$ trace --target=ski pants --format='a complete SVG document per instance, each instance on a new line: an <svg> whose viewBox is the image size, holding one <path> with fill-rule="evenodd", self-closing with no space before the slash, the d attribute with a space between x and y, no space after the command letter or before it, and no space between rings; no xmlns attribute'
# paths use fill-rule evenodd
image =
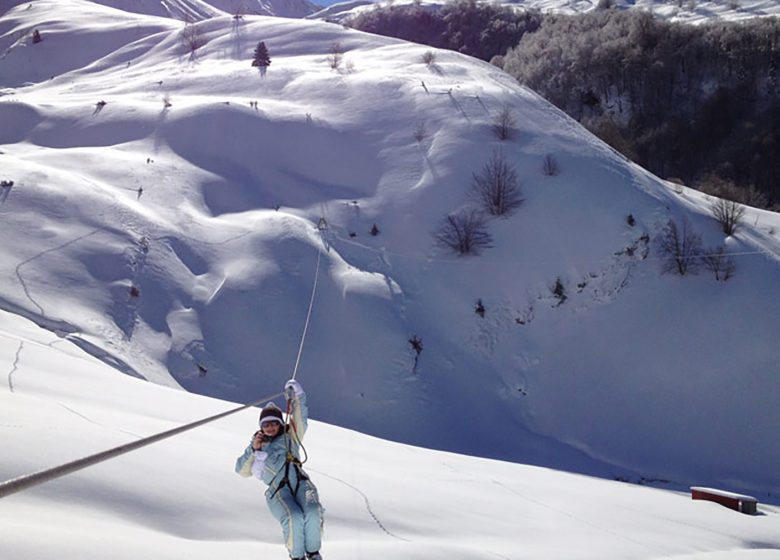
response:
<svg viewBox="0 0 780 560"><path fill-rule="evenodd" d="M270 486L265 495L268 506L272 514L281 524L287 548L292 558L303 558L308 553L320 551L323 522L323 512L316 488L310 480L299 480L297 491L293 495L293 489L286 485L274 493L275 489Z"/></svg>

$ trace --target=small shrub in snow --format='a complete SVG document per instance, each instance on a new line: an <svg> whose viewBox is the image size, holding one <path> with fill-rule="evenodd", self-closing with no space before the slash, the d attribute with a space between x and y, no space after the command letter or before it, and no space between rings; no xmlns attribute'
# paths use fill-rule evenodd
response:
<svg viewBox="0 0 780 560"><path fill-rule="evenodd" d="M716 220L720 223L723 232L727 235L733 235L741 222L744 214L744 206L737 202L732 200L717 198L711 203L711 211Z"/></svg>
<svg viewBox="0 0 780 560"><path fill-rule="evenodd" d="M32 36L32 40L34 44L40 43L43 40L39 30L35 29L33 32Z"/></svg>
<svg viewBox="0 0 780 560"><path fill-rule="evenodd" d="M559 167L556 158L552 154L548 154L543 157L542 171L544 175L549 176L553 176L558 175L559 171Z"/></svg>
<svg viewBox="0 0 780 560"><path fill-rule="evenodd" d="M515 319L516 324L523 325L529 324L534 318L534 310L533 306L529 305L528 307L521 311Z"/></svg>
<svg viewBox="0 0 780 560"><path fill-rule="evenodd" d="M377 225L375 224L374 223L369 233L373 236L377 236L380 232L380 231Z"/></svg>
<svg viewBox="0 0 780 560"><path fill-rule="evenodd" d="M417 335L413 335L408 341L411 345L412 349L415 353L413 366L412 370L415 374L418 363L419 357L423 349L422 341Z"/></svg>
<svg viewBox="0 0 780 560"><path fill-rule="evenodd" d="M479 315L480 317L484 318L485 314L485 308L481 299L481 298L477 300L477 302L475 306L475 313Z"/></svg>
<svg viewBox="0 0 780 560"><path fill-rule="evenodd" d="M677 223L670 219L656 237L655 242L662 260L662 273L671 272L683 276L687 274L697 272L701 263L702 247L702 241L701 236L693 231L687 219L683 219L682 227L678 227Z"/></svg>
<svg viewBox="0 0 780 560"><path fill-rule="evenodd" d="M438 245L451 250L460 255L476 255L483 249L492 247L492 237L486 227L486 217L480 212L473 209L467 209L447 216L438 230L435 234L435 240Z"/></svg>
<svg viewBox="0 0 780 560"><path fill-rule="evenodd" d="M417 142L422 142L427 136L427 131L424 122L421 122L417 127L414 132L414 137Z"/></svg>
<svg viewBox="0 0 780 560"><path fill-rule="evenodd" d="M717 281L721 281L726 282L733 276L736 270L736 265L734 259L725 252L724 245L716 249L708 249L702 259L705 268L713 273Z"/></svg>
<svg viewBox="0 0 780 560"><path fill-rule="evenodd" d="M343 59L344 51L342 45L338 42L334 42L331 46L327 60L330 68L335 70L340 67Z"/></svg>
<svg viewBox="0 0 780 560"><path fill-rule="evenodd" d="M514 132L516 121L514 116L511 110L508 106L504 106L500 112L494 117L492 129L497 138L503 141L511 138Z"/></svg>
<svg viewBox="0 0 780 560"><path fill-rule="evenodd" d="M473 182L470 194L477 200L482 208L489 214L496 216L507 216L513 213L524 201L521 193L518 176L514 167L509 163L501 152L495 151L479 173L473 174Z"/></svg>
<svg viewBox="0 0 780 560"><path fill-rule="evenodd" d="M551 293L558 302L555 307L562 305L568 298L565 287L559 276L555 282L550 288Z"/></svg>
<svg viewBox="0 0 780 560"><path fill-rule="evenodd" d="M423 63L429 66L436 62L436 54L432 51L429 50L424 53L421 58Z"/></svg>
<svg viewBox="0 0 780 560"><path fill-rule="evenodd" d="M629 226L633 228L636 223L635 218L634 219L633 214L629 214L627 217L626 221Z"/></svg>
<svg viewBox="0 0 780 560"><path fill-rule="evenodd" d="M190 54L190 58L192 59L196 56L196 51L206 44L207 40L203 35L198 25L191 21L186 21L180 36L182 43Z"/></svg>

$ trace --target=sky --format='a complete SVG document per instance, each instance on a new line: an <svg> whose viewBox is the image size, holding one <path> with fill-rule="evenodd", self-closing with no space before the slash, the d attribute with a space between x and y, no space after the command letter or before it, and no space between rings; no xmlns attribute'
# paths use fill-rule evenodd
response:
<svg viewBox="0 0 780 560"><path fill-rule="evenodd" d="M365 514L366 499L390 533L414 543L409 556L482 553L515 559L518 537L501 524L485 529L486 539L455 537L486 516L480 507L460 518L476 497L513 494L500 511L500 520L522 519L545 557L572 557L574 549L553 535L564 517L591 542L632 558L776 546L777 469L778 299L772 297L780 280L780 219L773 213L748 208L736 235L726 237L711 216L709 197L659 179L614 152L574 121L494 67L461 55L365 34L323 22L261 17L209 19L196 25L199 48L189 49L179 20L76 1L40 1L11 10L0 19L0 179L14 183L0 192L0 235L17 241L0 246L0 307L10 315L3 361L7 366L2 442L10 450L3 474L12 476L139 437L210 412L277 392L294 370L311 395L313 450L322 445L321 479L329 480L335 544L388 552L397 542ZM74 559L104 534L134 542L143 534L170 552L200 541L255 549L251 528L262 508L237 480L221 482L256 421L249 413L187 447L178 439L164 452L141 452L125 468L104 469L51 492L22 497L3 515L15 519L12 557L46 557L56 539L29 541L35 530L57 531L64 519L90 519L67 543ZM494 245L477 256L458 256L433 242L446 215L474 207L471 178L497 152L517 169L525 202L511 215L485 221ZM738 266L732 279L721 283L707 270L686 277L663 274L663 258L651 242L670 220L690 224L710 253L723 247ZM757 519L690 503L689 485L715 486L755 495L766 509ZM408 464L420 471L419 509L411 508L395 484ZM133 475L170 470L202 485L193 494L186 485L162 499L170 484ZM501 142L492 131L493 120L506 106L517 120L511 139ZM218 480L243 500L238 508L203 491L202 480ZM62 356L26 351L63 346L96 369L89 376ZM264 76L251 66L252 50L265 40L273 62ZM606 494L618 501L597 515L581 508ZM316 278L316 294L298 369L295 364ZM279 551L275 526L266 523L262 546ZM654 515L633 519L628 503L636 498ZM638 535L667 533L674 526L671 548ZM548 154L560 164L557 176L541 172ZM86 480L91 485L71 507L62 506ZM440 502L453 517L430 521ZM569 488L548 501L542 489ZM373 493L395 504L374 508ZM558 280L566 292L565 302L552 292ZM45 435L45 454L29 447ZM41 28L40 44L23 31ZM54 334L37 332L21 316ZM419 356L408 341L422 340ZM623 516L638 524L624 531ZM489 485L477 473L492 472Z"/></svg>

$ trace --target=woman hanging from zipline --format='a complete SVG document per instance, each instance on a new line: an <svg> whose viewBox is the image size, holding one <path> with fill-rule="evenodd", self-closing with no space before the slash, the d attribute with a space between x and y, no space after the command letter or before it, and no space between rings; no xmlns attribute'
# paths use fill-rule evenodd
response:
<svg viewBox="0 0 780 560"><path fill-rule="evenodd" d="M260 415L260 428L253 436L251 442L236 462L235 471L243 477L254 476L268 485L265 495L268 506L272 514L281 524L288 551L292 560L322 560L320 552L323 518L323 511L316 488L301 467L300 450L302 446L301 441L307 428L308 414L306 395L298 382L292 379L285 384L285 392L287 399L287 422L284 421L282 410L272 402L265 404Z"/></svg>

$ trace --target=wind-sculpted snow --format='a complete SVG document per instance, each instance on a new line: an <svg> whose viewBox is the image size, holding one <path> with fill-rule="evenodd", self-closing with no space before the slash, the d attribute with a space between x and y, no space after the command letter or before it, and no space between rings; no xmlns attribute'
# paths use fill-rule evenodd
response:
<svg viewBox="0 0 780 560"><path fill-rule="evenodd" d="M4 124L0 130L0 141L4 144L11 144L19 142L29 137L32 131L42 122L44 117L34 107L21 103L2 103L0 106L0 121Z"/></svg>
<svg viewBox="0 0 780 560"><path fill-rule="evenodd" d="M308 120L304 113L291 120L278 121L270 120L258 111L243 106L217 106L206 113L198 109L182 117L172 116L166 127L166 142L177 155L219 177L221 181L210 184L204 189L204 197L213 215L279 206L302 207L340 199L355 199L373 196L379 179L375 147L377 140L361 131L341 131L327 125Z"/></svg>
<svg viewBox="0 0 780 560"><path fill-rule="evenodd" d="M26 84L44 82L68 72L81 69L138 39L180 26L170 20L137 15L100 6L87 0L69 0L65 3L52 0L37 0L29 3L29 7L19 6L5 14L0 21L0 46L3 70L0 74L0 87L19 87ZM33 30L39 30L42 39L40 43L33 43Z"/></svg>

